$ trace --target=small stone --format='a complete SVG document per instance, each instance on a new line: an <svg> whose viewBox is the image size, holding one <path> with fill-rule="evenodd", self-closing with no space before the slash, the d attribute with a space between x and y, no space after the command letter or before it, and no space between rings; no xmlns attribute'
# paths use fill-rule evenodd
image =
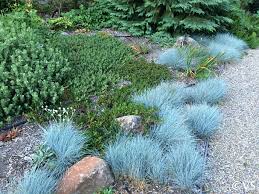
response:
<svg viewBox="0 0 259 194"><path fill-rule="evenodd" d="M98 191L103 188L110 186L114 181L114 179L110 170L108 166L105 162L105 161L99 158L95 157L86 157L68 169L60 183L58 189L57 194L76 194L74 193L83 194L92 194Z"/></svg>
<svg viewBox="0 0 259 194"><path fill-rule="evenodd" d="M61 32L61 35L68 36L70 34L66 32Z"/></svg>
<svg viewBox="0 0 259 194"><path fill-rule="evenodd" d="M192 37L186 36L180 36L182 37L178 37L174 46L176 47L191 46L189 45L194 46L198 47L199 46L198 42L191 38Z"/></svg>
<svg viewBox="0 0 259 194"><path fill-rule="evenodd" d="M0 146L1 148L4 144L1 140L0 142Z"/></svg>
<svg viewBox="0 0 259 194"><path fill-rule="evenodd" d="M138 132L142 131L142 120L140 116L132 115L127 115L129 116L125 116L117 118L116 119L116 120L119 124L121 128L125 130L127 132Z"/></svg>
<svg viewBox="0 0 259 194"><path fill-rule="evenodd" d="M24 160L30 163L32 162L32 158L28 156L26 156L22 158L24 159Z"/></svg>
<svg viewBox="0 0 259 194"><path fill-rule="evenodd" d="M119 89L132 85L132 82L131 81L123 80L121 81L117 84L117 86Z"/></svg>

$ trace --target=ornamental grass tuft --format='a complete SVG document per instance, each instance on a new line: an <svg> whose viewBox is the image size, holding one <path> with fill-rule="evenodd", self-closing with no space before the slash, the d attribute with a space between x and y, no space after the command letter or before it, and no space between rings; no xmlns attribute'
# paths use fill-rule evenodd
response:
<svg viewBox="0 0 259 194"><path fill-rule="evenodd" d="M135 94L133 97L133 101L137 103L141 103L148 107L157 107L155 108L171 107L171 108L180 106L184 101L184 97L185 93L184 90L184 86L180 84L176 84L171 82L162 82L161 84L153 88L149 89L148 89L140 94Z"/></svg>
<svg viewBox="0 0 259 194"><path fill-rule="evenodd" d="M46 147L53 152L54 156L48 163L49 168L58 176L62 175L68 167L69 167L75 162L82 156L82 150L84 145L87 141L87 139L84 135L80 134L76 128L73 124L74 123L67 121L69 122L54 123L50 124L47 128L44 129L43 140L45 148Z"/></svg>
<svg viewBox="0 0 259 194"><path fill-rule="evenodd" d="M110 165L116 177L125 176L139 180L151 180L157 182L164 182L164 177L165 179L164 172L165 174L164 167L165 167L164 162L163 154L159 144L152 140L148 138L139 135L135 137L128 137L124 135L119 137L115 142L107 147L105 158Z"/></svg>
<svg viewBox="0 0 259 194"><path fill-rule="evenodd" d="M205 162L204 158L201 155L195 148L195 147L187 143L188 144L183 144L173 148L166 156L167 162L167 167L166 171L168 172L168 182L172 182L180 188L184 190L190 190L196 186L201 184L202 182L202 175L204 170Z"/></svg>
<svg viewBox="0 0 259 194"><path fill-rule="evenodd" d="M204 81L202 81L191 87L187 87L185 91L186 93L186 98L187 102L192 103L202 103L215 104L223 100L226 95L227 91L227 86L224 80L217 78L211 78Z"/></svg>
<svg viewBox="0 0 259 194"><path fill-rule="evenodd" d="M216 131L219 127L222 118L219 109L215 107L212 107L206 104L200 104L198 105L193 105L187 108L187 112L186 114L187 120L186 122L188 126L199 138L203 138L206 139L211 137Z"/></svg>
<svg viewBox="0 0 259 194"><path fill-rule="evenodd" d="M34 169L30 171L26 173L25 172L24 178L19 182L16 191L13 193L18 194L52 194L56 191L55 190L57 184L57 180L52 176L50 172L44 169L38 169L36 170Z"/></svg>

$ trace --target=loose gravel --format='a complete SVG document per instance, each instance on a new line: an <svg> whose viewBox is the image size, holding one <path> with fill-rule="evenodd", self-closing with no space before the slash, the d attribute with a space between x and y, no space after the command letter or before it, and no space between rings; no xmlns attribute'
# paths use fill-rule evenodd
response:
<svg viewBox="0 0 259 194"><path fill-rule="evenodd" d="M32 159L32 155L37 147L40 143L41 139L41 130L38 125L30 124L25 124L21 129L18 137L10 141L6 142L0 142L0 193L10 191L14 186L16 181L20 179L23 175L25 171L31 169Z"/></svg>
<svg viewBox="0 0 259 194"><path fill-rule="evenodd" d="M259 49L248 51L248 55L241 61L239 63L226 65L226 68L220 76L223 79L229 84L229 91L228 98L222 105L222 109L224 116L224 123L216 136L210 142L208 161L209 168L206 175L208 183L206 185L207 193L216 194L259 194Z"/></svg>

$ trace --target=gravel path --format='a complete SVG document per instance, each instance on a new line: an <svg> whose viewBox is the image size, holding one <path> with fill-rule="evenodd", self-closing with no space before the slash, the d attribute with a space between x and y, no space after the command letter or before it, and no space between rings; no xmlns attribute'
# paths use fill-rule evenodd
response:
<svg viewBox="0 0 259 194"><path fill-rule="evenodd" d="M208 161L209 167L207 177L209 182L207 186L208 193L223 194L259 194L259 49L255 50L250 50L247 55L240 63L228 65L221 77L227 81L229 85L229 96L222 106L222 110L224 115L224 122L218 134L211 140L210 145Z"/></svg>
<svg viewBox="0 0 259 194"><path fill-rule="evenodd" d="M34 152L37 147L40 143L41 137L41 129L37 125L29 124L25 124L22 128L20 135L16 138L11 141L5 142L0 142L0 192L5 192L14 186L15 182L22 177L25 171L31 168L31 163L32 159L31 156Z"/></svg>

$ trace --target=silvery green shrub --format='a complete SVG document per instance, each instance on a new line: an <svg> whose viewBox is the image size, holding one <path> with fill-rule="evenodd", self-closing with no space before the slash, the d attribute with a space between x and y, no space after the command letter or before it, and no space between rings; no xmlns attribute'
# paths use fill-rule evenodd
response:
<svg viewBox="0 0 259 194"><path fill-rule="evenodd" d="M51 48L48 43L43 41L39 35L37 35L37 31L29 27L24 23L12 19L2 15L0 18L0 94L1 97L0 102L0 125L2 125L4 121L9 120L13 117L21 114L32 108L40 107L44 104L52 104L56 103L62 94L64 89L63 84L68 71L68 63L58 50Z"/></svg>

